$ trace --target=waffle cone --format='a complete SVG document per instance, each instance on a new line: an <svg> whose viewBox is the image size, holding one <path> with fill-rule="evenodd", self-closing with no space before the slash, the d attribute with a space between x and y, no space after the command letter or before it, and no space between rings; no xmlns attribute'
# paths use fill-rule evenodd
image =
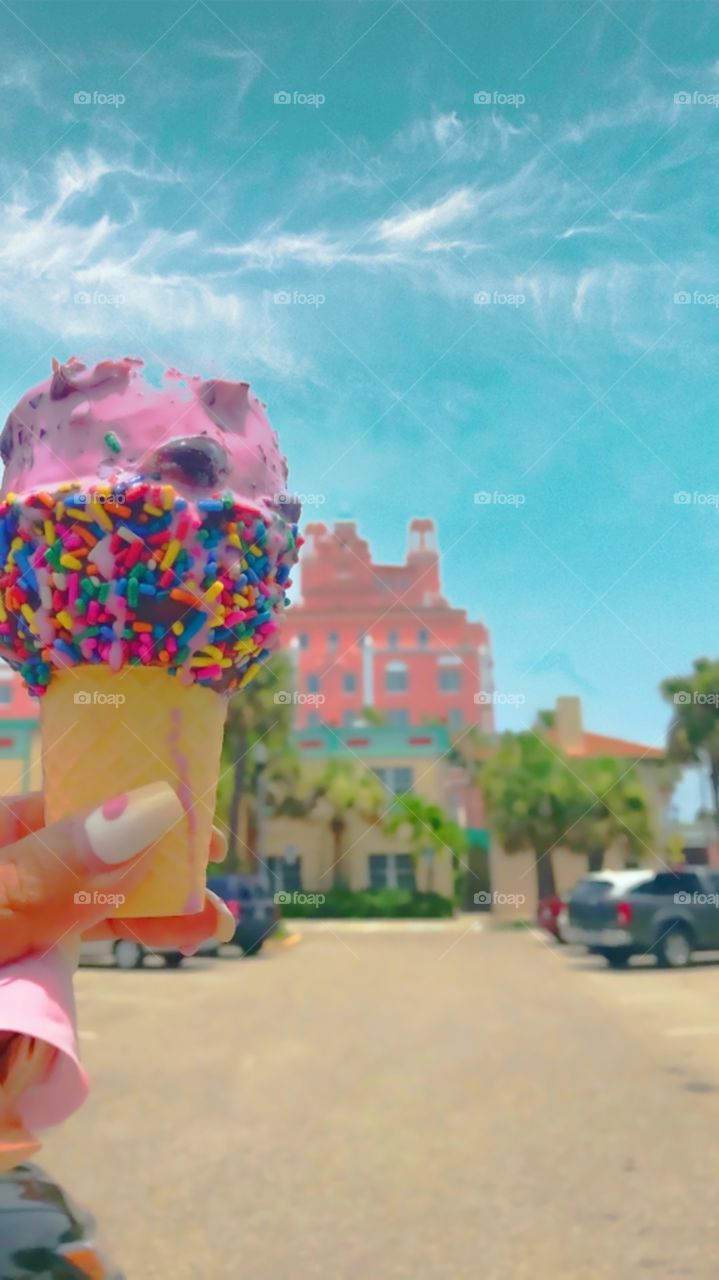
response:
<svg viewBox="0 0 719 1280"><path fill-rule="evenodd" d="M125 918L154 917L190 914L202 909L208 851L213 820L226 702L221 695L198 684L184 685L160 668L131 666L117 673L102 665L84 665L56 674L41 702L41 730L46 816L48 823L83 809L91 808L116 795L151 782L166 781L177 791L185 809L185 819L147 850L147 876L115 914Z"/></svg>

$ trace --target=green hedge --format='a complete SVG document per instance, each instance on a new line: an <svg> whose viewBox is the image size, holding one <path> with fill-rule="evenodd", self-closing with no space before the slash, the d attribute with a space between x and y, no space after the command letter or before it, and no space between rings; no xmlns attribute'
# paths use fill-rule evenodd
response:
<svg viewBox="0 0 719 1280"><path fill-rule="evenodd" d="M357 891L344 888L328 889L323 902L314 901L319 895L309 891L304 896L310 897L310 902L294 901L281 904L282 915L291 918L416 918L447 917L453 915L454 905L452 901L436 893L423 893L392 889Z"/></svg>

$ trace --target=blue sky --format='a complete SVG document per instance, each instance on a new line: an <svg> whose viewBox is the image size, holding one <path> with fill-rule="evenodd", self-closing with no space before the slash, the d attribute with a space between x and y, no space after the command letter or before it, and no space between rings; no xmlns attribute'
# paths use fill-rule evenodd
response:
<svg viewBox="0 0 719 1280"><path fill-rule="evenodd" d="M249 379L267 403L291 461L293 490L319 498L308 518L354 515L380 559L402 558L409 518L429 513L438 521L448 595L492 628L498 690L526 695L524 709L498 708L499 724L515 728L560 693L581 693L591 729L659 743L668 717L656 685L703 653L715 654L719 529L716 432L719 275L716 258L719 38L714 5L556 0L420 3L376 2L50 3L2 5L0 273L4 336L0 356L3 409L48 370L50 356L136 354L205 373L224 371Z"/></svg>

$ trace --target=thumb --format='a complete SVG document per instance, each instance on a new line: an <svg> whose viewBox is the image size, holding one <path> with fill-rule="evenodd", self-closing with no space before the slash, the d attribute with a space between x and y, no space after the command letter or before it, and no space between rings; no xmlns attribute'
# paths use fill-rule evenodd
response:
<svg viewBox="0 0 719 1280"><path fill-rule="evenodd" d="M77 907L81 905L82 929L92 924L92 891L98 882L106 886L113 869L126 868L185 816L178 795L165 782L151 784L117 796L89 812L62 820L32 833L0 851L0 964L33 949L50 947L63 931L72 929L74 916L81 928ZM99 905L98 919L107 915L107 905Z"/></svg>

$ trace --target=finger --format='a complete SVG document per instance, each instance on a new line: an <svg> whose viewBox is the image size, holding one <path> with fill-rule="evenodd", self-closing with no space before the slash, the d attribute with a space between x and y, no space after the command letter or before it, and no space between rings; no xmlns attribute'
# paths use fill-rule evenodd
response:
<svg viewBox="0 0 719 1280"><path fill-rule="evenodd" d="M148 948L192 948L209 939L225 942L232 941L236 928L236 923L228 907L215 893L207 890L202 911L188 916L128 920L116 918L108 919L105 923L109 931L104 937L129 938L139 941Z"/></svg>
<svg viewBox="0 0 719 1280"><path fill-rule="evenodd" d="M41 792L33 792L24 794L0 798L0 847L8 844L44 826L44 800Z"/></svg>
<svg viewBox="0 0 719 1280"><path fill-rule="evenodd" d="M217 825L212 826L209 854L209 861L214 862L221 862L226 858L228 847L228 839L224 832Z"/></svg>
<svg viewBox="0 0 719 1280"><path fill-rule="evenodd" d="M112 909L118 885L126 891L132 879L142 876L144 856L162 836L185 816L179 798L166 783L157 783L123 794L86 814L67 819L32 833L0 851L0 963L33 950L46 950L66 934L92 926Z"/></svg>
<svg viewBox="0 0 719 1280"><path fill-rule="evenodd" d="M228 844L226 836L220 828L213 826L211 830L211 838L208 853L208 860L212 862L222 862L226 856ZM106 940L120 936L115 928L111 926L111 921L109 917L83 931L83 939L90 941ZM133 921L133 927L137 926L137 921Z"/></svg>

